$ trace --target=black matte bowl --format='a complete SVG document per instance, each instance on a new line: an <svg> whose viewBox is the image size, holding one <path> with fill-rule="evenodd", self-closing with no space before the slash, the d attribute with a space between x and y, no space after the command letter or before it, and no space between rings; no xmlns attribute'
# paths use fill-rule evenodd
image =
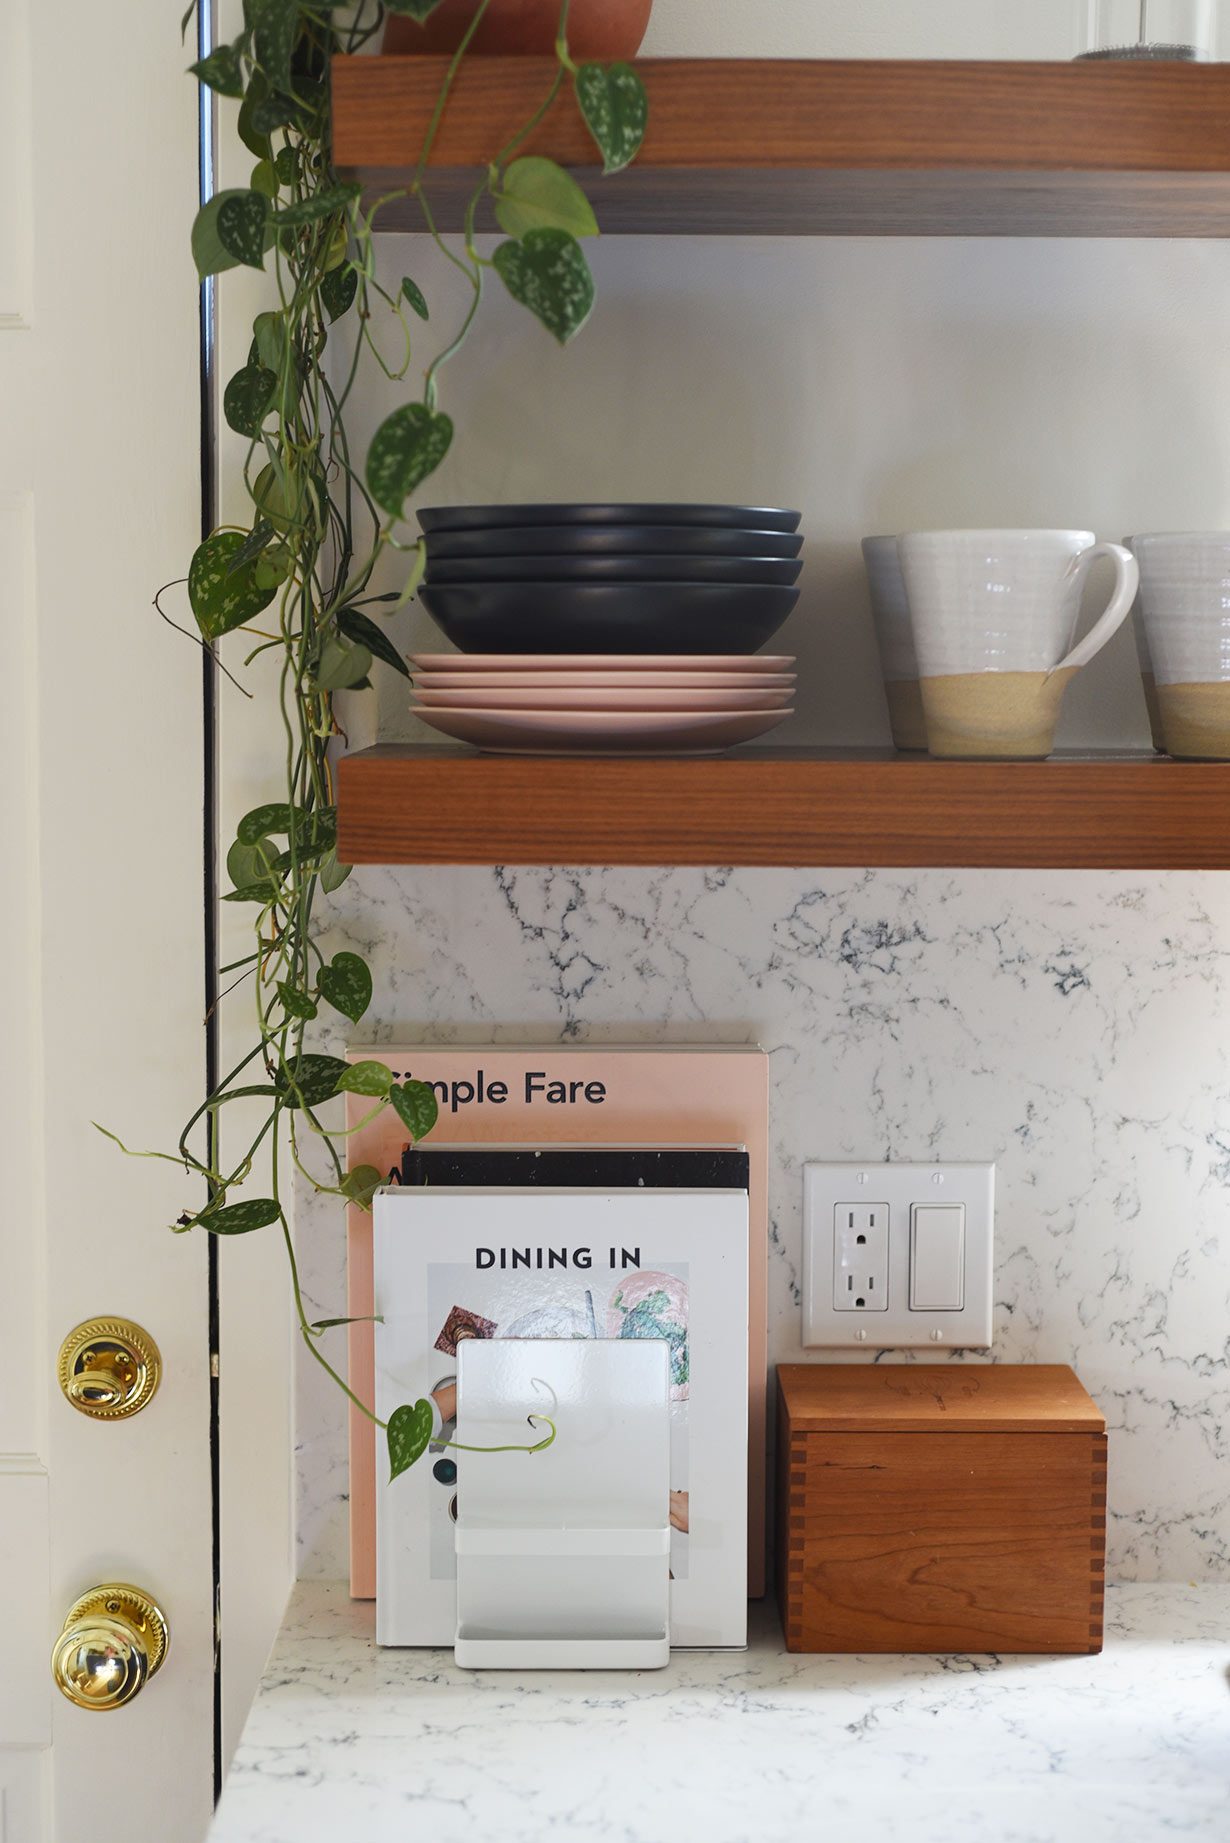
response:
<svg viewBox="0 0 1230 1843"><path fill-rule="evenodd" d="M447 638L463 652L516 653L572 653L749 654L761 648L777 631L798 601L799 590L785 586L702 583L600 584L539 582L421 586L417 594Z"/></svg>
<svg viewBox="0 0 1230 1843"><path fill-rule="evenodd" d="M652 555L749 556L790 559L798 556L804 539L797 534L736 527L626 525L575 525L443 531L425 536L425 547L429 563L439 558L550 555Z"/></svg>
<svg viewBox="0 0 1230 1843"><path fill-rule="evenodd" d="M568 555L433 559L428 562L426 580L429 585L460 583L574 582L677 582L794 585L801 571L802 561L750 557L592 556Z"/></svg>
<svg viewBox="0 0 1230 1843"><path fill-rule="evenodd" d="M695 526L739 526L786 532L796 531L802 514L789 509L712 504L662 503L629 504L535 504L432 507L418 510L419 523L425 532L497 527L581 524L669 524Z"/></svg>

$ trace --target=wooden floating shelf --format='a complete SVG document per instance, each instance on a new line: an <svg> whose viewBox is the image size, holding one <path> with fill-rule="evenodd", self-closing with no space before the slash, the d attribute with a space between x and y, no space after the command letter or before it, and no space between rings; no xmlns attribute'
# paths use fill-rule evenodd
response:
<svg viewBox="0 0 1230 1843"><path fill-rule="evenodd" d="M1230 233L1230 65L737 59L662 59L637 62L650 96L650 124L639 160L626 172L606 179L593 171L594 202L603 231L663 233L1219 237ZM408 182L447 66L442 58L391 56L334 60L334 149L337 166L362 179L369 200ZM440 228L456 229L477 171L538 107L555 69L551 59L474 57L463 64L432 152L430 195ZM582 170L594 167L594 150L569 91L564 92L524 148ZM385 229L423 229L420 208L409 198L381 212Z"/></svg>
<svg viewBox="0 0 1230 1843"><path fill-rule="evenodd" d="M349 863L464 864L550 864L1191 869L1230 869L1230 764L1175 763L1152 756L1061 756L1044 763L949 762L879 753L745 748L719 757L561 758L487 755L450 748L383 745L343 758L339 778L339 857Z"/></svg>

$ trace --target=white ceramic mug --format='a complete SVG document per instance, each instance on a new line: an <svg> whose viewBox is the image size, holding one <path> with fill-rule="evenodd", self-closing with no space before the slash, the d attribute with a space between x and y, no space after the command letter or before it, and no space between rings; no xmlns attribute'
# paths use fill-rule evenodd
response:
<svg viewBox="0 0 1230 1843"><path fill-rule="evenodd" d="M1050 753L1063 694L1073 675L1109 641L1129 613L1140 579L1134 556L1120 545L1097 542L1091 532L1075 530L968 530L910 533L898 540L917 656L929 745L932 755L1040 760ZM1072 647L1084 586L1094 561L1103 555L1113 560L1117 577L1109 605L1084 639Z"/></svg>
<svg viewBox="0 0 1230 1843"><path fill-rule="evenodd" d="M928 747L919 680L919 674L896 536L879 535L862 539L862 550L868 582L875 631L894 745L900 751L923 751Z"/></svg>
<svg viewBox="0 0 1230 1843"><path fill-rule="evenodd" d="M1129 541L1140 568L1140 602L1148 658L1152 666L1163 745L1169 754L1184 759L1230 759L1230 532L1144 534Z"/></svg>

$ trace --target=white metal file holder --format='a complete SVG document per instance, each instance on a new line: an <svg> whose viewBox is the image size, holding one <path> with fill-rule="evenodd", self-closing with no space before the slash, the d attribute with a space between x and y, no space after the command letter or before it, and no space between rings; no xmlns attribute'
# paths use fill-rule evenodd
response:
<svg viewBox="0 0 1230 1843"><path fill-rule="evenodd" d="M667 1343L655 1340L470 1340L458 1344L458 1442L483 1447L534 1442L527 1416L549 1413L557 1428L557 1440L542 1452L458 1453L456 1662L467 1667L654 1668L669 1661L669 1367Z"/></svg>

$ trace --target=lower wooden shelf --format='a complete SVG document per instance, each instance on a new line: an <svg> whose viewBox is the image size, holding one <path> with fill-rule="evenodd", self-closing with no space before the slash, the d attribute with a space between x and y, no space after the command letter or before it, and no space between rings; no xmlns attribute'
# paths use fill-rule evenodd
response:
<svg viewBox="0 0 1230 1843"><path fill-rule="evenodd" d="M345 757L339 769L339 858L348 863L701 865L1187 869L1230 869L1230 763L1178 763L1148 755L1065 755L1043 763L949 762L869 751L743 749L719 757L572 758L486 755L453 748L383 745Z"/></svg>

